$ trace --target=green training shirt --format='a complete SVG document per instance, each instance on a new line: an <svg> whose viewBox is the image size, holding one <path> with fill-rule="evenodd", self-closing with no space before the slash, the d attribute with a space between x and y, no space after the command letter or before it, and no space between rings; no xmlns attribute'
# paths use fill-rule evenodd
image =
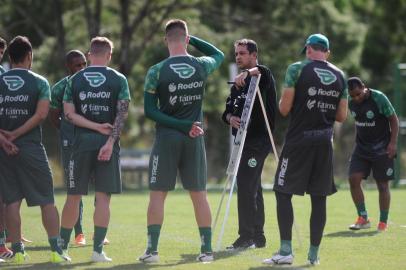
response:
<svg viewBox="0 0 406 270"><path fill-rule="evenodd" d="M189 43L207 56L195 57L191 55L177 56L170 57L151 67L146 75L144 88L145 94L145 111L147 116L157 122L156 126L158 131L164 128L170 128L179 130L187 134L195 121L202 121L202 103L207 76L219 67L224 58L224 54L214 46L198 38L191 36Z"/></svg>
<svg viewBox="0 0 406 270"><path fill-rule="evenodd" d="M21 126L35 114L37 107L38 100L50 100L50 88L47 80L43 77L29 70L17 68L16 69L12 69L0 75L0 129L11 131L16 129ZM40 143L42 139L42 135L41 126L39 125L15 140L15 143L31 142Z"/></svg>
<svg viewBox="0 0 406 270"><path fill-rule="evenodd" d="M74 125L65 119L63 112L63 98L65 90L66 87L70 76L66 76L55 84L51 89L51 99L50 108L60 110L62 111L60 127L59 132L60 130L61 141L64 142L65 140L68 145L64 145L64 146L68 146L69 145L73 142L74 136Z"/></svg>
<svg viewBox="0 0 406 270"><path fill-rule="evenodd" d="M356 146L355 150L361 155L374 156L385 155L387 146L390 141L391 133L389 121L389 117L395 114L395 111L392 105L386 96L380 90L370 89L370 95L361 103L354 103L350 97L349 105L350 113L355 118L356 134Z"/></svg>
<svg viewBox="0 0 406 270"><path fill-rule="evenodd" d="M117 110L116 106L118 100L130 100L130 94L127 80L124 75L111 68L103 66L90 66L74 74L68 81L65 91L63 101L74 104L76 113L93 122L100 123L109 123L113 125L116 117ZM86 128L76 127L75 132L75 141L76 149L80 151L94 150L99 148L104 145L108 137L97 132ZM118 146L118 141L115 145Z"/></svg>

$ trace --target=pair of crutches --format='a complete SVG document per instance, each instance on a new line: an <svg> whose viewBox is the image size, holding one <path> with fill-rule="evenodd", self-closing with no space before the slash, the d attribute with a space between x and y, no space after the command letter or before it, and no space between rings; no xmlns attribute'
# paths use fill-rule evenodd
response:
<svg viewBox="0 0 406 270"><path fill-rule="evenodd" d="M240 121L240 126L235 137L227 170L227 177L214 221L212 226L213 232L215 231L225 195L228 187L230 184L230 189L226 206L226 208L220 233L217 240L216 251L220 250L227 220L228 219L232 196L234 189L236 178L245 141L248 125L256 95L258 95L263 115L264 115L265 122L275 158L276 164L278 164L279 160L269 123L262 97L258 87L261 76L261 73L260 75L251 77L250 83ZM294 222L294 227L297 234L300 246L301 246L301 242L297 228Z"/></svg>

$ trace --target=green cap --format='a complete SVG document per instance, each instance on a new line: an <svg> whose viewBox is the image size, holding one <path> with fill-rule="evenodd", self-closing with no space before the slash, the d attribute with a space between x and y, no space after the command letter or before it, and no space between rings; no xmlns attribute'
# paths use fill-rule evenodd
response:
<svg viewBox="0 0 406 270"><path fill-rule="evenodd" d="M322 34L318 33L317 34L313 34L308 37L305 44L304 49L303 47L302 53L305 53L306 51L306 46L309 45L314 44L318 44L322 46L327 49L329 49L329 41L327 37Z"/></svg>

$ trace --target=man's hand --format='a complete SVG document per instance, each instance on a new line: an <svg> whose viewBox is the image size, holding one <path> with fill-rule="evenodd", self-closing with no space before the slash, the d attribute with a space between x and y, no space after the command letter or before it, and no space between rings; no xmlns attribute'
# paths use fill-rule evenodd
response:
<svg viewBox="0 0 406 270"><path fill-rule="evenodd" d="M111 135L111 134L113 127L111 124L107 123L102 123L104 124L99 124L97 130L100 133L104 135Z"/></svg>
<svg viewBox="0 0 406 270"><path fill-rule="evenodd" d="M260 74L258 67L255 67L248 70L245 70L236 76L235 81L235 83L237 87L237 89L239 89L245 86L245 80L248 76L248 75L252 76L256 76Z"/></svg>
<svg viewBox="0 0 406 270"><path fill-rule="evenodd" d="M196 137L204 135L204 131L201 127L201 123L199 122L194 122L189 132L189 136L192 138L196 138Z"/></svg>
<svg viewBox="0 0 406 270"><path fill-rule="evenodd" d="M236 116L231 116L229 120L230 125L234 128L239 129L241 120L240 117Z"/></svg>
<svg viewBox="0 0 406 270"><path fill-rule="evenodd" d="M0 129L0 131L2 134L8 141L13 142L17 137L13 131L9 131L3 130Z"/></svg>
<svg viewBox="0 0 406 270"><path fill-rule="evenodd" d="M7 140L3 140L5 141L1 141L0 145L2 149L6 152L7 156L8 154L9 156L18 154L19 150L17 146L11 142Z"/></svg>
<svg viewBox="0 0 406 270"><path fill-rule="evenodd" d="M387 153L389 158L394 158L396 155L397 149L397 147L396 143L389 143L387 147Z"/></svg>
<svg viewBox="0 0 406 270"><path fill-rule="evenodd" d="M109 161L111 157L113 149L113 143L109 140L103 145L104 146L100 148L98 156L98 160L101 161Z"/></svg>

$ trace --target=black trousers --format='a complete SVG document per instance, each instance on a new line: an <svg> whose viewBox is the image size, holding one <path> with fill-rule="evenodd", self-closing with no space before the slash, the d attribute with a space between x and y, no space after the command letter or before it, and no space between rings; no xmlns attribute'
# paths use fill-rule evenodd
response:
<svg viewBox="0 0 406 270"><path fill-rule="evenodd" d="M258 139L248 139L247 137L243 150L237 174L237 184L238 190L237 194L238 198L238 206L239 234L241 238L248 239L254 239L259 236L265 234L263 229L265 221L264 205L261 182L261 176L264 162L271 149L271 146L268 138Z"/></svg>

